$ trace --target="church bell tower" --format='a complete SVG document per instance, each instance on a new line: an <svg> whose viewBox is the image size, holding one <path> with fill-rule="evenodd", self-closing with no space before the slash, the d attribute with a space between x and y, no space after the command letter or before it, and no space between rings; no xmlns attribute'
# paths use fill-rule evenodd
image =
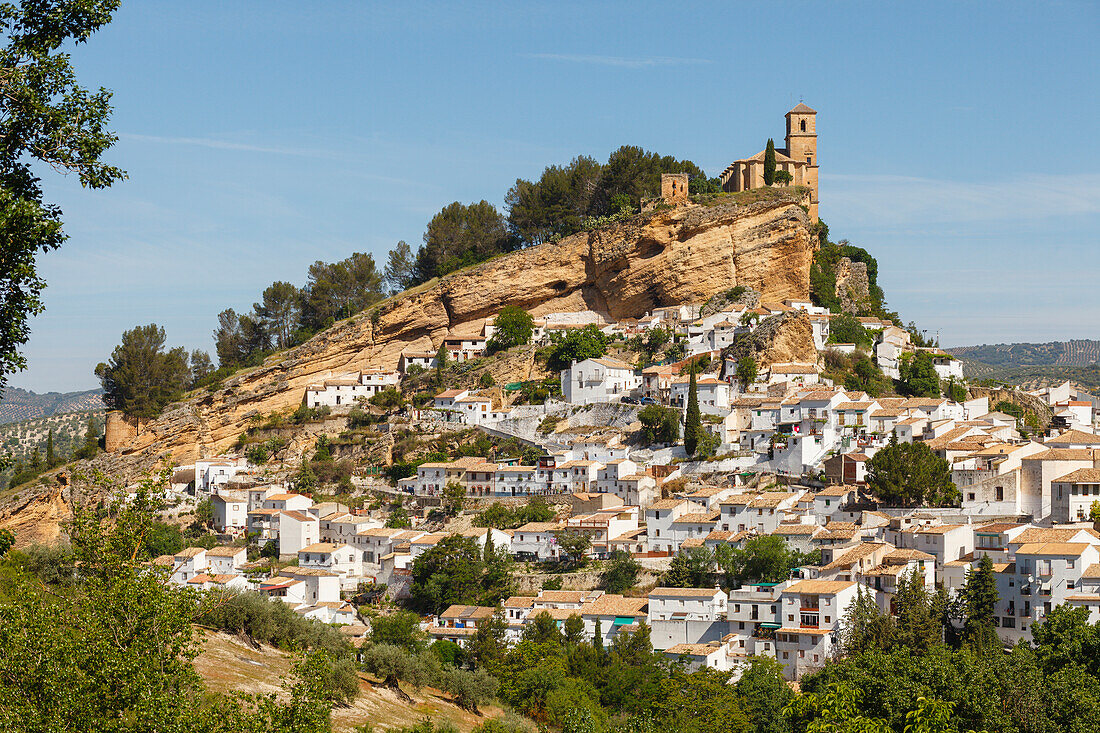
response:
<svg viewBox="0 0 1100 733"><path fill-rule="evenodd" d="M806 164L804 182L812 191L811 197L810 216L813 221L818 221L818 168L817 154L816 111L801 102L786 114L786 144L788 157Z"/></svg>

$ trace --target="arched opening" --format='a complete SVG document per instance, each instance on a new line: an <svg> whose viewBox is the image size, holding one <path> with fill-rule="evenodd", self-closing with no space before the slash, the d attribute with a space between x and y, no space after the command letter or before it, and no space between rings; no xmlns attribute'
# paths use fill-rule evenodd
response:
<svg viewBox="0 0 1100 733"><path fill-rule="evenodd" d="M800 129L803 133L804 132L806 131L806 121L801 119L800 124Z"/></svg>

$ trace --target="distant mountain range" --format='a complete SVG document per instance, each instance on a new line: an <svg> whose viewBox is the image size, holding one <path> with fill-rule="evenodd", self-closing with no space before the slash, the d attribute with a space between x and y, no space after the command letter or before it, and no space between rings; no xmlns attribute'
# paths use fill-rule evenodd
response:
<svg viewBox="0 0 1100 733"><path fill-rule="evenodd" d="M50 392L42 394L18 388L8 387L4 392L0 404L0 424L15 422L61 414L106 409L102 399L102 389L66 393Z"/></svg>
<svg viewBox="0 0 1100 733"><path fill-rule="evenodd" d="M1100 389L1100 340L1072 340L1062 342L998 344L949 348L945 350L963 360L965 374L971 379L993 379L1028 388L1034 388L1070 380L1093 391Z"/></svg>

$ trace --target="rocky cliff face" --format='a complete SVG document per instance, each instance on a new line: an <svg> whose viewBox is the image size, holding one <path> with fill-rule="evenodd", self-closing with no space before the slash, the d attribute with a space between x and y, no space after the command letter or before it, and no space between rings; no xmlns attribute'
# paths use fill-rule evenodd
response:
<svg viewBox="0 0 1100 733"><path fill-rule="evenodd" d="M230 378L218 392L202 392L171 408L121 444L115 452L97 459L97 468L127 478L165 462L184 463L230 449L251 418L300 405L306 386L333 374L378 365L394 368L402 350L434 350L448 331L474 327L512 303L536 314L591 309L613 319L642 316L656 306L701 302L738 284L759 292L761 300L807 299L809 268L815 247L806 213L794 200L780 198L743 206L728 202L712 206L689 205L639 216L631 220L504 256L396 296L373 310L337 324L302 345L270 359L264 365ZM5 508L0 498L0 526L4 523Z"/></svg>
<svg viewBox="0 0 1100 733"><path fill-rule="evenodd" d="M817 352L813 339L813 328L808 316L803 310L774 316L761 322L750 335L727 348L723 353L723 358L738 360L745 356L751 356L760 368L779 363L816 363Z"/></svg>

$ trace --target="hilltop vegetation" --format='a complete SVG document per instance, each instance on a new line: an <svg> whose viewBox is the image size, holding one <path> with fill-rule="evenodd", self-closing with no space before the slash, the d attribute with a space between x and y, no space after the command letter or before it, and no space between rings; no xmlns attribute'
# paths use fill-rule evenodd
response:
<svg viewBox="0 0 1100 733"><path fill-rule="evenodd" d="M64 393L50 392L41 394L19 388L9 387L4 390L3 397L0 401L0 424L24 421L61 414L103 409L102 390L98 389Z"/></svg>
<svg viewBox="0 0 1100 733"><path fill-rule="evenodd" d="M970 378L1001 382L1026 388L1035 388L1072 381L1088 389L1100 389L1100 341L1080 339L1061 342L997 344L949 348L944 350L962 359L966 375Z"/></svg>

